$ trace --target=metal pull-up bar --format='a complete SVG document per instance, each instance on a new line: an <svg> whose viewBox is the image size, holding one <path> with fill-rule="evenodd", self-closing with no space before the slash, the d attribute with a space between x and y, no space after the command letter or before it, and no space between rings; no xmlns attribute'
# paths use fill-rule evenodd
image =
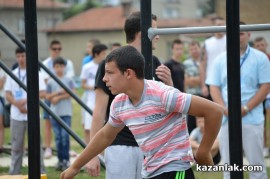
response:
<svg viewBox="0 0 270 179"><path fill-rule="evenodd" d="M192 27L174 28L149 28L148 31L148 37L151 41L156 35L177 34L192 34L207 33L226 32L226 26L207 26L205 27ZM240 31L259 31L270 30L270 24L254 24L250 25L240 25Z"/></svg>

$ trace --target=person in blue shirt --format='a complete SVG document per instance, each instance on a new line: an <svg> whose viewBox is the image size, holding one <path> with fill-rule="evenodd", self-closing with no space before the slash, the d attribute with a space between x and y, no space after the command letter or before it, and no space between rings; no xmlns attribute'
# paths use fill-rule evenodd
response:
<svg viewBox="0 0 270 179"><path fill-rule="evenodd" d="M240 32L240 65L241 87L241 100L242 108L241 106L242 122L242 130L243 150L250 165L256 165L264 167L262 172L250 172L249 174L251 179L266 179L267 177L263 153L263 134L264 122L263 107L262 103L270 89L270 75L269 77L270 65L269 60L265 54L249 46L248 44L250 37L250 32ZM219 135L220 149L222 160L223 162L228 164L230 163L229 156L229 147L228 124L228 90L227 79L227 55L225 51L215 59L213 71L206 82L210 85L210 93L214 101L226 108L223 119L221 130ZM230 179L230 172L224 172L224 179ZM244 22L239 24L245 24Z"/></svg>
<svg viewBox="0 0 270 179"><path fill-rule="evenodd" d="M86 46L87 55L82 59L82 66L83 66L88 63L92 61L93 60L92 53L92 49L95 45L100 44L100 41L97 39L93 39L89 40Z"/></svg>

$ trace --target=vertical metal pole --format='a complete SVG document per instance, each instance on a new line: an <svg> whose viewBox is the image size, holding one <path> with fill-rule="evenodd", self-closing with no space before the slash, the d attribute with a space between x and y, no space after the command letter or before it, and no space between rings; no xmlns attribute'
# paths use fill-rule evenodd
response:
<svg viewBox="0 0 270 179"><path fill-rule="evenodd" d="M242 142L242 128L241 105L241 98L240 75L240 44L239 35L240 31L239 22L239 0L227 0L226 6L227 28L227 63L228 85L228 95L229 117L229 132L228 130L229 136L229 141L230 163L232 165L237 164L241 169L243 165ZM237 171L231 171L231 179L243 179L243 171L235 172Z"/></svg>
<svg viewBox="0 0 270 179"><path fill-rule="evenodd" d="M152 54L152 43L148 37L148 30L152 25L152 15L151 4L151 0L142 0L140 1L141 17L141 51L145 59L145 78L148 79L153 79L153 73Z"/></svg>
<svg viewBox="0 0 270 179"><path fill-rule="evenodd" d="M29 149L28 164L29 169L28 171L29 179L35 179L40 178L40 129L39 103L39 78L38 73L39 69L38 60L38 54L37 31L37 21L36 4L36 0L24 0L25 29L26 46L27 72L27 98L28 120L28 151Z"/></svg>

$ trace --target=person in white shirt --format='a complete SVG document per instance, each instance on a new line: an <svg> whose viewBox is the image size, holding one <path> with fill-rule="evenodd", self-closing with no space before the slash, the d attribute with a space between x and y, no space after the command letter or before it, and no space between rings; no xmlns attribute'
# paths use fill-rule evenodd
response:
<svg viewBox="0 0 270 179"><path fill-rule="evenodd" d="M11 140L12 144L11 149L11 164L9 172L12 175L19 174L22 166L22 162L24 151L24 138L27 128L27 95L25 91L10 77L8 77L5 86L6 99L11 105L11 109L10 113L11 119L11 126L10 124L11 132ZM18 77L20 81L26 85L27 72L26 71L26 55L24 49L17 48L15 52L17 61L19 66L13 70L14 75ZM39 83L40 97L45 97L46 91L46 87L45 82L40 75ZM41 170L42 174L45 171L43 161L41 158Z"/></svg>
<svg viewBox="0 0 270 179"><path fill-rule="evenodd" d="M88 107L92 110L94 109L96 95L95 94L95 80L98 67L101 61L105 59L106 55L107 46L103 44L98 44L93 47L92 52L93 56L93 60L85 65L83 66L81 74L82 86L82 87L85 91L86 95L86 103ZM86 113L82 116L84 116L83 122L85 133L85 140L86 144L89 143L90 137L90 131L92 120L92 116L86 111L83 112Z"/></svg>
<svg viewBox="0 0 270 179"><path fill-rule="evenodd" d="M51 120L49 114L45 111L44 110L43 117L45 121L45 131L44 135L45 149L44 158L50 158L52 155L51 143L52 137L52 131ZM43 63L50 71L54 73L53 64L54 59L57 57L59 57L61 52L62 48L61 42L57 40L52 40L54 41L51 41L49 49L50 53L50 57L49 57L43 61ZM66 61L66 65L64 74L66 75L64 76L72 79L75 75L73 64L71 60L67 59L65 59ZM50 78L50 75L48 74L43 70L42 69L42 73L45 79L46 84L47 82ZM49 107L50 105L50 104L46 99L45 102Z"/></svg>
<svg viewBox="0 0 270 179"><path fill-rule="evenodd" d="M220 32L213 34L215 35L205 40L204 47L204 51L202 59L199 68L200 72L201 86L201 90L202 96L206 97L207 99L211 99L209 91L209 87L205 82L213 70L213 63L215 58L220 54L225 51L226 51L226 37L225 33ZM221 17L216 17L214 20L214 25L217 26L224 26L226 21Z"/></svg>

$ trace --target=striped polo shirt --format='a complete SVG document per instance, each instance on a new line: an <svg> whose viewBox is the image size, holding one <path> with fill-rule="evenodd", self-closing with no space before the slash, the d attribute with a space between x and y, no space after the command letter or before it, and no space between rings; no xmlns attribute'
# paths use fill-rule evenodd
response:
<svg viewBox="0 0 270 179"><path fill-rule="evenodd" d="M172 87L164 85L163 83L149 80L145 80L143 93L140 102L134 106L126 94L121 94L117 95L111 105L109 121L110 124L115 127L123 127L125 124L133 134L137 142L144 154L145 158L144 160L142 174L143 178L148 178L153 177L165 172L186 170L186 169L190 168L190 162L193 161L193 157L191 147L189 141L189 137L187 127L186 115L190 106L191 98L190 94L183 93Z"/></svg>

